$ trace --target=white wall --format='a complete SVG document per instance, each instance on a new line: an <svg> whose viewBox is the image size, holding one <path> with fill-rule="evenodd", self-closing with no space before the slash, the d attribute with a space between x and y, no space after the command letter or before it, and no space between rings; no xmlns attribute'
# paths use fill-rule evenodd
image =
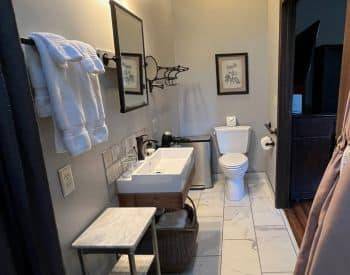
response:
<svg viewBox="0 0 350 275"><path fill-rule="evenodd" d="M72 242L85 227L107 206L116 204L115 193L112 186L107 189L101 153L113 144L119 143L121 139L142 128L153 128L152 119L156 120L157 137L164 130L170 128L177 132L177 110L174 97L175 93L171 89L161 92L157 91L150 98L150 106L139 109L126 114L120 114L120 110L116 74L115 70L109 70L100 78L102 91L110 134L109 142L94 147L92 151L75 158L71 158L66 154L55 154L54 149L52 123L50 119L39 119L38 121L46 166L62 252L66 270L66 274L80 274L76 252L70 247ZM113 36L109 4L108 0L52 0L48 1L34 0L13 0L20 36L26 37L29 32L36 31L45 31L60 34L67 38L81 40L91 44L97 48L113 50ZM144 20L146 54L154 55L162 65L170 65L174 63L172 30L171 7L170 1L160 0L129 0L120 2ZM64 200L62 196L57 177L57 170L67 164L71 164L76 186L76 190ZM105 256L93 256L86 256L87 268L91 274L105 274L110 263Z"/></svg>
<svg viewBox="0 0 350 275"><path fill-rule="evenodd" d="M268 79L269 101L269 120L271 123L273 128L277 128L277 124L278 82L278 73L279 37L280 8L280 0L268 0L267 2L268 6L267 11L267 46L268 52ZM276 173L276 153L278 144L277 143L276 136L272 135L272 137L277 145L273 150L266 152L266 168L267 174L272 185L275 190L276 183L275 179Z"/></svg>
<svg viewBox="0 0 350 275"><path fill-rule="evenodd" d="M267 1L255 0L246 1L234 0L223 0L219 1L205 0L172 0L174 19L175 51L175 62L190 67L190 72L183 74L181 78L182 84L179 88L180 132L186 135L203 134L208 133L215 125L224 125L226 115L236 115L241 125L252 125L253 131L252 140L249 152L250 171L265 171L264 154L259 144L259 139L266 134L263 124L269 120L268 103L269 93L267 87L268 78L267 69ZM237 52L249 52L249 66L250 90L248 95L237 95L217 96L215 64L215 53L235 53Z"/></svg>
<svg viewBox="0 0 350 275"><path fill-rule="evenodd" d="M343 42L345 20L346 0L298 0L297 5L296 34L302 31L316 21L321 20L320 28L318 37L317 42L317 46L327 44L342 44Z"/></svg>

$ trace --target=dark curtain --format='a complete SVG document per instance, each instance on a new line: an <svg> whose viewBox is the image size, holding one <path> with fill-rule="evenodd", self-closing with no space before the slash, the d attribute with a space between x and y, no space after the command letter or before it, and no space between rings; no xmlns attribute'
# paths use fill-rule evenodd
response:
<svg viewBox="0 0 350 275"><path fill-rule="evenodd" d="M0 151L0 232L2 240L0 246L7 248L2 252L7 258L9 274L34 274L39 275L43 274L62 275L64 271L57 231L42 152L31 93L19 38L12 4L10 0L0 0L0 7ZM6 258L1 260L6 262Z"/></svg>

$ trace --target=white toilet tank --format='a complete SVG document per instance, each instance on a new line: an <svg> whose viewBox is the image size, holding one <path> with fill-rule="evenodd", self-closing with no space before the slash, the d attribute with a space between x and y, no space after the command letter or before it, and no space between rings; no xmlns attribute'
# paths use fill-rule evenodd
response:
<svg viewBox="0 0 350 275"><path fill-rule="evenodd" d="M223 126L221 127L215 127L215 131L217 139L219 150L221 154L234 153L240 153L244 154L248 152L248 148L250 139L250 134L251 126L239 126L233 127Z"/></svg>

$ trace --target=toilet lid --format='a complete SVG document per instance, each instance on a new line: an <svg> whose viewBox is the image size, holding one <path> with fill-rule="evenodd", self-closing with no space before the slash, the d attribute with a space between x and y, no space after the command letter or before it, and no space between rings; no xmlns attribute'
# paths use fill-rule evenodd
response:
<svg viewBox="0 0 350 275"><path fill-rule="evenodd" d="M220 162L223 166L231 168L237 167L244 166L248 164L248 159L245 155L238 153L230 153L224 155L220 158Z"/></svg>

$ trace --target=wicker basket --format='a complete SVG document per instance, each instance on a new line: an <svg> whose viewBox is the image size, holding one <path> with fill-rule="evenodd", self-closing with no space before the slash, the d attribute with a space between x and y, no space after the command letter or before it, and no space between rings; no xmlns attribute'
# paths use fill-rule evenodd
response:
<svg viewBox="0 0 350 275"><path fill-rule="evenodd" d="M188 197L192 205L192 207L186 204L184 209L188 212L188 216L190 223L184 228L158 228L157 231L158 246L161 269L162 273L175 273L184 271L192 261L197 249L197 238L199 226L197 218L196 208L194 203L191 198ZM139 246L140 250L150 252L151 250L151 244L150 235L146 235Z"/></svg>

